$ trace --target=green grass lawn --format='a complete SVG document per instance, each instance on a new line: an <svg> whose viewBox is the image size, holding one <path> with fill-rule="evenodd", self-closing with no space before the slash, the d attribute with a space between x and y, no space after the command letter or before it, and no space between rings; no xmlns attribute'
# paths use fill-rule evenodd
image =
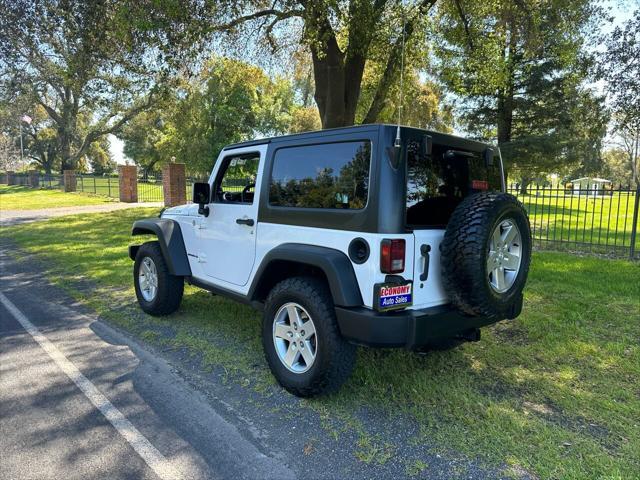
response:
<svg viewBox="0 0 640 480"><path fill-rule="evenodd" d="M524 204L529 214L534 239L556 242L569 242L573 244L594 244L614 248L630 245L633 220L635 193L615 192L610 196L564 195L560 190L532 190L528 195L516 195ZM636 238L636 248L640 250L640 234Z"/></svg>
<svg viewBox="0 0 640 480"><path fill-rule="evenodd" d="M326 435L340 436L339 424L359 434L357 450L344 452L364 462L384 463L404 446L367 430L357 417L363 407L416 420L421 431L405 441L438 444L442 456L463 454L491 465L507 465L507 472L517 477L523 472L542 478L580 479L587 478L628 479L640 476L640 266L634 263L540 251L534 255L523 313L518 319L483 329L483 340L446 352L436 352L422 356L399 350L359 349L358 363L353 376L336 395L302 403L326 419ZM180 311L162 320L142 314L136 305L132 282L132 263L126 254L131 224L137 218L154 215L158 210L135 209L104 214L59 218L44 222L7 228L1 233L51 266L48 277L100 313L103 317L153 345L188 349L207 368L223 368L229 379L266 396L276 387L266 366L260 343L260 315L246 306L188 287ZM407 473L417 475L429 466L417 457L407 468Z"/></svg>
<svg viewBox="0 0 640 480"><path fill-rule="evenodd" d="M29 187L0 185L0 210L28 210L48 208L103 204L112 200L102 196L96 196L77 192L71 193L66 193L59 190L49 190L45 189L35 190Z"/></svg>

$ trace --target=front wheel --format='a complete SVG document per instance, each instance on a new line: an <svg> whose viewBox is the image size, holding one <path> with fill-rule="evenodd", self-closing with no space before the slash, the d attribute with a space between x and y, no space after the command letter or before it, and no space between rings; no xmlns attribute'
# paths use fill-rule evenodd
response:
<svg viewBox="0 0 640 480"><path fill-rule="evenodd" d="M172 275L169 271L158 241L144 243L138 250L134 265L134 282L137 299L142 310L149 314L156 316L168 315L176 311L181 303L184 287L184 281L183 277Z"/></svg>
<svg viewBox="0 0 640 480"><path fill-rule="evenodd" d="M312 277L293 277L285 280L277 284L270 293L266 301L262 333L265 356L271 370L279 384L294 395L305 397L329 393L337 390L350 375L355 363L356 347L345 340L339 333L332 298L326 285L321 281Z"/></svg>

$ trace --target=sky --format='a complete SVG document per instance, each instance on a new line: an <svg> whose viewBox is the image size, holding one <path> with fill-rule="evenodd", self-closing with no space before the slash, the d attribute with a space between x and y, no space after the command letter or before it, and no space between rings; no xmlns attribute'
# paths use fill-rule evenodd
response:
<svg viewBox="0 0 640 480"><path fill-rule="evenodd" d="M614 21L610 24L603 25L602 33L608 33L613 30L616 26L623 24L625 20L629 18L632 12L636 9L640 8L640 0L602 0L601 4L610 14ZM113 159L119 164L125 164L128 160L123 151L124 145L123 141L113 135L109 135L110 151ZM598 88L603 88L600 86L595 86Z"/></svg>
<svg viewBox="0 0 640 480"><path fill-rule="evenodd" d="M123 152L124 142L115 136L113 135L109 135L108 138L110 145L110 152L113 158L117 164L126 164L127 160Z"/></svg>

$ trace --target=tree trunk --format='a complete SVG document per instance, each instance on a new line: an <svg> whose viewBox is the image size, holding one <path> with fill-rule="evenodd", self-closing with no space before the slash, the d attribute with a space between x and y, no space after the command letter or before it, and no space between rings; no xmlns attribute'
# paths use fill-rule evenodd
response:
<svg viewBox="0 0 640 480"><path fill-rule="evenodd" d="M503 51L503 60L507 66L509 74L506 85L501 90L498 95L497 104L497 125L498 145L503 144L511 141L513 123L515 79L514 73L514 69L516 42L516 34L514 29L507 23L505 34L505 51Z"/></svg>
<svg viewBox="0 0 640 480"><path fill-rule="evenodd" d="M67 169L74 169L75 165L74 164L72 153L72 136L67 128L63 127L58 129L58 135L60 147L61 163L61 172Z"/></svg>
<svg viewBox="0 0 640 480"><path fill-rule="evenodd" d="M526 176L523 175L521 181L519 188L519 193L522 195L527 195L528 191L528 187L531 182L532 179L530 177Z"/></svg>
<svg viewBox="0 0 640 480"><path fill-rule="evenodd" d="M47 146L46 157L46 162L44 165L46 174L51 175L54 162L55 162L57 153L55 144L53 142L49 142Z"/></svg>
<svg viewBox="0 0 640 480"><path fill-rule="evenodd" d="M632 149L632 153L631 164L633 180L635 183L636 187L640 187L639 163L640 145L640 127L635 130L635 138L634 145Z"/></svg>
<svg viewBox="0 0 640 480"><path fill-rule="evenodd" d="M77 96L70 86L65 86L64 91L61 116L60 114L61 121L58 125L58 131L60 146L62 172L66 169L72 170L76 168L79 159L77 152L72 154L72 144L74 137L77 133L78 107Z"/></svg>
<svg viewBox="0 0 640 480"><path fill-rule="evenodd" d="M323 129L349 126L354 124L366 59L363 55L346 53L346 57L338 48L337 43L329 42L323 53L312 50L312 55L314 67L315 93L314 97L318 106Z"/></svg>
<svg viewBox="0 0 640 480"><path fill-rule="evenodd" d="M345 112L344 117L345 121L345 125L353 125L355 122L356 111L361 91L361 86L365 65L366 59L361 53L348 53L345 65L344 73L345 77L345 87L344 96Z"/></svg>
<svg viewBox="0 0 640 480"><path fill-rule="evenodd" d="M513 118L513 96L500 95L497 102L497 137L499 145L507 143L511 141Z"/></svg>
<svg viewBox="0 0 640 480"><path fill-rule="evenodd" d="M72 169L71 160L70 162L71 152L70 143L65 137L61 137L61 165L60 167L61 173L66 169Z"/></svg>
<svg viewBox="0 0 640 480"><path fill-rule="evenodd" d="M324 46L324 51L320 52L315 48L312 49L312 56L314 67L314 75L316 90L314 96L318 107L323 129L346 126L344 95L345 97L344 56L334 39Z"/></svg>
<svg viewBox="0 0 640 480"><path fill-rule="evenodd" d="M42 152L40 155L40 162L45 171L46 174L49 175L51 174L51 163L49 160L49 156L48 151L46 152Z"/></svg>
<svg viewBox="0 0 640 480"><path fill-rule="evenodd" d="M143 176L146 178L152 173L154 168L158 161L156 160L146 165L144 165L142 166L143 170Z"/></svg>
<svg viewBox="0 0 640 480"><path fill-rule="evenodd" d="M328 19L328 14L319 1L310 3L308 20L317 32L317 37L310 44L313 62L315 86L315 99L318 107L323 129L354 125L362 81L367 56L374 32L383 12L384 2L376 1L370 14L358 14L355 1L351 3L349 34L346 52L340 49L334 32ZM377 87L373 103L363 123L374 123L384 105L392 81L399 68L402 44L401 36L393 44L383 77ZM405 24L405 41L409 40L415 28L415 22L431 8L436 0L422 0L414 17Z"/></svg>

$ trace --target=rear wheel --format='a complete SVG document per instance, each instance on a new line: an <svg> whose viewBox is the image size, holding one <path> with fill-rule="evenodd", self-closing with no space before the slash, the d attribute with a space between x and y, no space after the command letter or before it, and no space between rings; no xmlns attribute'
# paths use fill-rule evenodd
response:
<svg viewBox="0 0 640 480"><path fill-rule="evenodd" d="M337 390L350 375L355 363L356 347L345 340L339 333L332 298L325 284L314 277L293 277L278 283L271 291L266 301L263 322L263 345L267 361L272 372L280 385L295 395L305 397L329 393Z"/></svg>
<svg viewBox="0 0 640 480"><path fill-rule="evenodd" d="M169 271L158 241L144 243L138 250L134 265L134 282L137 299L142 310L149 314L156 316L168 315L176 311L179 307L183 295L184 285L183 277L172 275Z"/></svg>

